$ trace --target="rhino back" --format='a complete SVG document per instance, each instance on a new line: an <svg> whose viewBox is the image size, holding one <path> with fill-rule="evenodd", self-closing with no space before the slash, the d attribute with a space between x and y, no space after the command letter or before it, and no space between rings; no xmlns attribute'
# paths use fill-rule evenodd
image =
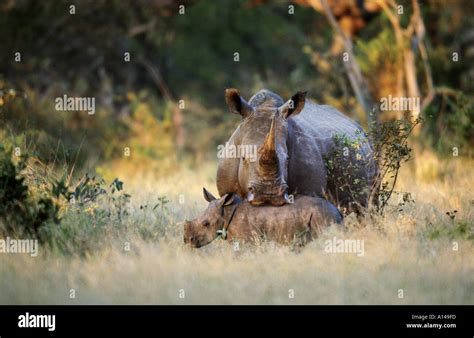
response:
<svg viewBox="0 0 474 338"><path fill-rule="evenodd" d="M294 203L281 206L275 206L267 205L255 207L250 205L247 201L243 201L238 208L232 225L229 229L231 232L233 239L250 240L254 236L261 237L281 243L290 243L296 238L301 235L306 236L312 234L317 238L321 231L332 223L341 223L342 217L337 208L329 202L321 198L299 195L295 197Z"/></svg>

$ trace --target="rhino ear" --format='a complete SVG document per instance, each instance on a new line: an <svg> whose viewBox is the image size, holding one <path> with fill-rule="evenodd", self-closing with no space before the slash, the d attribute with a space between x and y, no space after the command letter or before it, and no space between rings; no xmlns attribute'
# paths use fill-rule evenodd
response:
<svg viewBox="0 0 474 338"><path fill-rule="evenodd" d="M300 91L293 95L291 99L278 108L278 110L281 116L286 119L290 117L290 116L294 116L301 112L303 110L305 103L306 96L307 92L302 92Z"/></svg>
<svg viewBox="0 0 474 338"><path fill-rule="evenodd" d="M231 113L238 114L242 116L242 118L246 118L248 116L254 111L253 107L248 104L238 93L237 89L231 88L225 89L225 100L229 110Z"/></svg>
<svg viewBox="0 0 474 338"><path fill-rule="evenodd" d="M205 188L203 188L203 193L204 197L207 202L212 202L210 201L216 200L216 197Z"/></svg>
<svg viewBox="0 0 474 338"><path fill-rule="evenodd" d="M235 193L226 193L221 199L221 201L222 207L227 206L233 204L233 203L235 199Z"/></svg>

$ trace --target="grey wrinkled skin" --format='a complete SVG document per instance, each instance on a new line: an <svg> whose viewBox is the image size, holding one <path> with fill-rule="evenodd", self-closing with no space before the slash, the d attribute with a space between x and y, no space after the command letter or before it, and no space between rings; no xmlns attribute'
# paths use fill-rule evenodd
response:
<svg viewBox="0 0 474 338"><path fill-rule="evenodd" d="M349 210L354 205L367 207L370 189L377 174L377 166L373 158L373 150L363 130L357 123L334 108L326 105L317 105L305 97L305 93L299 92L286 102L276 94L264 89L255 94L247 103L235 89L226 89L226 101L230 111L241 115L242 120L228 141L230 145L256 145L258 149L258 160L253 162L246 158L220 158L217 171L217 188L220 196L230 193L236 193L242 198L247 198L252 205L270 204L275 205L282 205L288 202L287 194L298 194L323 197L328 199L344 210ZM359 146L356 150L349 147L347 156L337 158L334 155L337 150L342 152L341 145L335 141L335 136L343 136L350 141L358 140ZM332 176L328 176L327 160L333 160Z"/></svg>
<svg viewBox="0 0 474 338"><path fill-rule="evenodd" d="M232 193L217 199L204 188L204 195L209 204L206 210L197 218L191 221L185 221L184 230L184 242L193 247L198 248L207 245L218 237L217 231L222 229L230 220L233 209L236 208L231 222L227 229L227 241L250 242L259 241L263 239L274 241L281 244L294 244L303 245L320 235L321 231L332 223L338 223L342 222L342 216L335 206L322 198L305 196L295 196L294 203L281 206L274 206L268 205L257 207L252 206L248 201L242 200Z"/></svg>

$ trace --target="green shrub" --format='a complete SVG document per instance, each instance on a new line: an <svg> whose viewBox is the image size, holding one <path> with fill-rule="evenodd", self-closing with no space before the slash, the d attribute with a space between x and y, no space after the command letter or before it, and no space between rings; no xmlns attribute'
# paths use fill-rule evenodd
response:
<svg viewBox="0 0 474 338"><path fill-rule="evenodd" d="M28 153L8 140L3 140L0 144L0 231L9 233L13 235L35 235L38 229L48 221L55 223L59 222L59 206L56 200L44 186L28 187L28 171L32 169L32 159ZM17 144L21 144L22 138L16 138Z"/></svg>
<svg viewBox="0 0 474 338"><path fill-rule="evenodd" d="M412 158L412 150L408 144L408 138L414 129L422 120L417 118L414 122L404 119L390 121L372 124L369 131L369 136L372 142L374 150L373 156L379 167L378 174L371 195L378 198L378 206L379 212L383 210L394 193L394 189L397 182L399 171L402 164L408 161Z"/></svg>

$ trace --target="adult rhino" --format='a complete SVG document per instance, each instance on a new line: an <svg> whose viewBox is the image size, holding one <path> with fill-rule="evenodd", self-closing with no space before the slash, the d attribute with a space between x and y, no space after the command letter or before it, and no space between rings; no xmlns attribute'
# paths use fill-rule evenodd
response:
<svg viewBox="0 0 474 338"><path fill-rule="evenodd" d="M264 89L255 94L248 102L240 96L237 90L232 88L225 91L225 99L230 112L241 115L241 122L228 141L228 146L245 146L240 149L258 149L256 157L234 156L221 157L218 164L217 175L217 186L220 196L234 192L254 205L268 204L281 205L292 202L289 194L297 194L325 197L347 212L355 208L367 206L371 189L377 173L377 168L370 143L362 129L357 123L334 108L326 105L317 105L306 98L306 93L298 92L286 102L278 95L268 90Z"/></svg>

